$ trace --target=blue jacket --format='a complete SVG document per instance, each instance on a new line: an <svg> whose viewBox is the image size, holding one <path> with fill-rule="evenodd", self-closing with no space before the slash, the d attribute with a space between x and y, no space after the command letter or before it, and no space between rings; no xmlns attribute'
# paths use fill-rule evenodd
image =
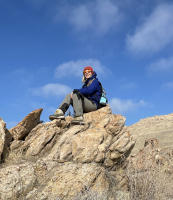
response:
<svg viewBox="0 0 173 200"><path fill-rule="evenodd" d="M81 89L75 89L77 90L81 93L87 98L90 100L94 101L94 102L97 106L97 108L100 101L101 95L101 87L99 83L97 78L96 77L97 75L95 71L93 75L91 76L93 77L88 78L87 80ZM94 78L94 80L91 84L91 85L87 87L88 82L91 80L93 80Z"/></svg>

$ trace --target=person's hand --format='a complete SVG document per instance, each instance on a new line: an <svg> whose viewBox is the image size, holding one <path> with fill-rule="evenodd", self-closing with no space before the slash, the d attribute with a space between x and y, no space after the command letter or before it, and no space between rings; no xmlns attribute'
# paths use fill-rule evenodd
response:
<svg viewBox="0 0 173 200"><path fill-rule="evenodd" d="M73 91L71 94L71 99L73 99Z"/></svg>

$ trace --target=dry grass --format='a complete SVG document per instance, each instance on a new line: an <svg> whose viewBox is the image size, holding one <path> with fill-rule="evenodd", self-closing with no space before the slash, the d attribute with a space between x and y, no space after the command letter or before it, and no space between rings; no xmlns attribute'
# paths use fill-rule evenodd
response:
<svg viewBox="0 0 173 200"><path fill-rule="evenodd" d="M170 176L170 174L163 173L159 165L155 168L148 168L147 170L143 171L136 171L138 170L128 168L127 172L128 180L129 180L130 200L169 200L173 199L173 177Z"/></svg>

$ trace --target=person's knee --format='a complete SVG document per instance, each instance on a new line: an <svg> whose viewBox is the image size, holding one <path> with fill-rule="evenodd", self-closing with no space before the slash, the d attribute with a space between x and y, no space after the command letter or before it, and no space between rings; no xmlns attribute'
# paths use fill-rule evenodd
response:
<svg viewBox="0 0 173 200"><path fill-rule="evenodd" d="M75 93L73 93L73 97L77 97L77 94Z"/></svg>

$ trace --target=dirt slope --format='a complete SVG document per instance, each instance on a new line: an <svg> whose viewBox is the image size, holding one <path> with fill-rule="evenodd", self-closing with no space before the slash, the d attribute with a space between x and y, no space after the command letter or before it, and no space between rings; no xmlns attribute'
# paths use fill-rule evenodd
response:
<svg viewBox="0 0 173 200"><path fill-rule="evenodd" d="M144 143L146 139L152 138L156 138L159 140L161 149L162 148L173 148L173 113L170 113L172 114L158 116L150 117L143 119L142 119L138 122L132 125L127 127L131 134L132 135L136 136L137 140L136 144L132 151L132 154L136 154L139 150L143 148Z"/></svg>

